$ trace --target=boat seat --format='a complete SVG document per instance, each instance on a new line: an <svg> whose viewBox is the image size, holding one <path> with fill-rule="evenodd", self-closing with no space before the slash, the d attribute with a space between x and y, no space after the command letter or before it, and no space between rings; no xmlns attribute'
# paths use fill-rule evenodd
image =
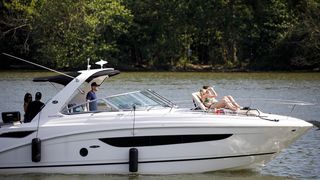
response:
<svg viewBox="0 0 320 180"><path fill-rule="evenodd" d="M196 92L192 93L193 102L195 106L195 109L199 109L198 108L202 110L206 111L207 109L201 101L200 98L200 94L199 92Z"/></svg>

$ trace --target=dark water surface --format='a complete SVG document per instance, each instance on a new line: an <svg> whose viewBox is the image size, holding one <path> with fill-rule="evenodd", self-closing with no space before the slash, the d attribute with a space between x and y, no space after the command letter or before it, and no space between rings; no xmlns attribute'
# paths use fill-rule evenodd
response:
<svg viewBox="0 0 320 180"><path fill-rule="evenodd" d="M224 95L231 95L243 106L248 106L258 108L265 112L294 116L308 121L313 120L320 121L320 73L210 73L200 72L194 73L160 72L132 72L128 73L124 73L107 80L100 88L98 95L100 97L131 91L143 89L152 89L171 100L181 107L193 107L191 93L199 90L202 85L213 85L221 98ZM154 180L166 180L171 179L175 180L186 179L320 179L320 132L313 128L297 141L288 148L283 151L278 157L260 169L240 171L221 171L198 174L170 175L166 176L130 176L108 175L71 175L49 174L44 175L38 174L0 176L0 179L41 179L52 180L61 179L82 180L87 179L94 180L107 179L122 180L126 179L139 180L149 179ZM35 72L0 72L0 86L1 92L0 96L1 100L0 107L1 112L6 111L18 111L22 112L23 101L23 97L26 92L31 92L34 97L35 92L40 91L43 93L43 102L47 101L60 90L62 86L45 82L32 82L32 78L41 76L54 75L53 73Z"/></svg>

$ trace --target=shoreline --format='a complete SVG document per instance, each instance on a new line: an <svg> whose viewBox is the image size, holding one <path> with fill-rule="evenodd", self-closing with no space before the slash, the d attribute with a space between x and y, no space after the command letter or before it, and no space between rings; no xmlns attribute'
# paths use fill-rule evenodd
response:
<svg viewBox="0 0 320 180"><path fill-rule="evenodd" d="M195 69L179 70L181 69L175 70L168 70L158 69L160 70L152 69L139 69L141 68L134 69L130 69L124 68L126 69L118 68L113 68L122 72L178 72L176 73L183 72L204 72L211 73L209 72L216 73L269 73L267 72L274 73L320 73L320 69L306 70L259 70L243 69L239 69L235 68L231 69L225 68L227 69L213 69L209 70L205 69ZM33 68L27 69L23 68L23 69L8 68L6 69L0 69L0 72L51 72L47 70ZM58 70L56 71L67 72L74 72L79 70L65 70L61 69L63 70Z"/></svg>
<svg viewBox="0 0 320 180"><path fill-rule="evenodd" d="M282 69L255 68L233 67L226 67L219 65L214 66L212 65L187 64L186 66L161 67L155 68L157 67L137 66L125 66L121 65L117 66L108 65L104 68L113 68L123 72L226 72L230 73L235 72L242 72L246 73L255 72L320 72L320 68L316 68L294 69ZM0 68L0 71L48 71L46 70L40 69L36 67L28 65L12 65L8 67L4 67ZM56 70L64 72L68 72L77 71L77 70L70 68L72 69L56 69ZM98 68L98 66L94 66L90 69ZM85 67L82 69L84 70L87 68Z"/></svg>

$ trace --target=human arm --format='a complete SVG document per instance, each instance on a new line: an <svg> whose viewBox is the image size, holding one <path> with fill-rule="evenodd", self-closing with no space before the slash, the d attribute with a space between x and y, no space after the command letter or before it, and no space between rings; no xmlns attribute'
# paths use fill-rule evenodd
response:
<svg viewBox="0 0 320 180"><path fill-rule="evenodd" d="M89 111L90 107L89 106L89 102L90 104L91 98L90 91L89 91L86 96L86 102L85 107L85 111Z"/></svg>
<svg viewBox="0 0 320 180"><path fill-rule="evenodd" d="M209 87L208 90L209 91L211 96L216 97L218 96L217 92L212 88L214 87Z"/></svg>
<svg viewBox="0 0 320 180"><path fill-rule="evenodd" d="M24 112L27 112L28 103L24 102L23 109L24 107Z"/></svg>

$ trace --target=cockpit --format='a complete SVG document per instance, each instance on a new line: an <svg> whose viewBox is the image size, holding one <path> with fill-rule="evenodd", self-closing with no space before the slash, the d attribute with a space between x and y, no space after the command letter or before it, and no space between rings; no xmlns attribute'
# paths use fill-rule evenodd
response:
<svg viewBox="0 0 320 180"><path fill-rule="evenodd" d="M99 86L107 79L120 73L119 71L112 68L107 68L99 70L80 71L74 74L68 74L68 77L60 75L56 76L37 78L33 81L47 81L65 85L66 87L56 95L52 101L53 104L61 104L59 111L57 107L57 109L60 113L68 115L77 114L97 112L111 112L139 110L146 110L162 108L174 107L176 105L167 99L150 89L114 95L106 97L98 98L93 98L93 100L87 99L88 92L92 91L92 84L95 83ZM89 104L93 102L98 106L90 111Z"/></svg>

